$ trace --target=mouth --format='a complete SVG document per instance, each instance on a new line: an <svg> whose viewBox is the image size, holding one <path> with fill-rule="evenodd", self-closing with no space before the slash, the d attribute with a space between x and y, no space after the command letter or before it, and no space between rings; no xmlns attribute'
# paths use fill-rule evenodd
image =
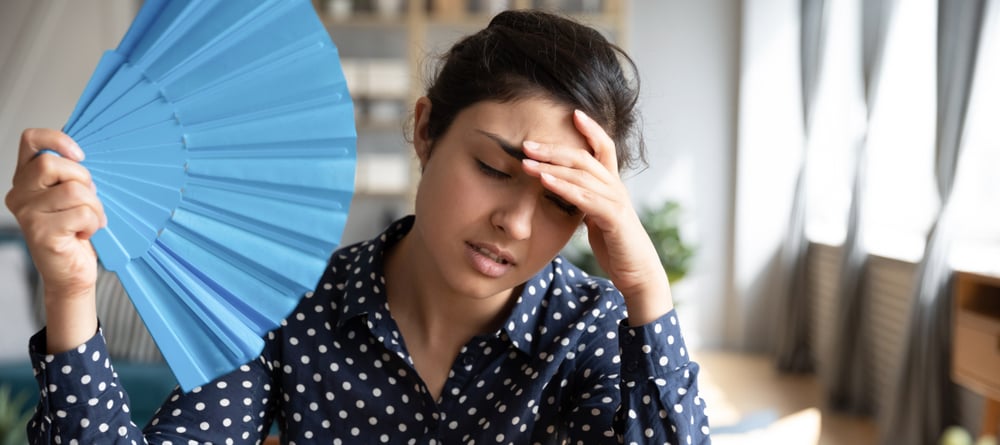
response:
<svg viewBox="0 0 1000 445"><path fill-rule="evenodd" d="M472 249L495 262L502 265L513 265L514 263L510 255L506 253L488 246L478 245L466 242L466 244Z"/></svg>

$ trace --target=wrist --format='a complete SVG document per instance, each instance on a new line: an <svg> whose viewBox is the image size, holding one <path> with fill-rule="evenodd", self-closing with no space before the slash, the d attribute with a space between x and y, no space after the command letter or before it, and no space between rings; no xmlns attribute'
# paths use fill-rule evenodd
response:
<svg viewBox="0 0 1000 445"><path fill-rule="evenodd" d="M62 293L57 289L46 289L44 299L46 314L46 345L48 354L56 354L73 349L86 342L96 333L98 324L96 310L96 292L94 288L90 288L78 291Z"/></svg>
<svg viewBox="0 0 1000 445"><path fill-rule="evenodd" d="M633 289L621 290L628 310L628 322L630 326L639 326L647 324L658 319L673 309L672 295L665 273L661 272L662 276L658 274L653 276L657 277L647 281Z"/></svg>

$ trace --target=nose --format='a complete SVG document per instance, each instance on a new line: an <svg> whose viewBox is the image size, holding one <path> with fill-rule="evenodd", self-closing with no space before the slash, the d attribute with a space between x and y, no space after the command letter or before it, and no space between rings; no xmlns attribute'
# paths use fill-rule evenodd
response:
<svg viewBox="0 0 1000 445"><path fill-rule="evenodd" d="M513 198L504 205L494 211L492 218L492 222L495 228L503 233L511 239L520 241L530 238L532 231L532 223L537 204L536 199L528 194L522 194Z"/></svg>

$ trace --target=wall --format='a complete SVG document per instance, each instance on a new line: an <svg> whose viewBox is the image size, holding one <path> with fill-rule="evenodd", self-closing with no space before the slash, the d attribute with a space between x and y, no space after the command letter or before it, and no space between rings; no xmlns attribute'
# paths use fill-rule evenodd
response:
<svg viewBox="0 0 1000 445"><path fill-rule="evenodd" d="M15 166L19 137L22 130L29 127L44 127L59 128L65 123L99 58L105 50L115 47L134 16L136 4L135 0L91 0L86 2L61 0L6 0L0 3L0 68L0 173L2 194L6 194ZM14 224L14 218L4 206L0 212L0 226Z"/></svg>
<svg viewBox="0 0 1000 445"><path fill-rule="evenodd" d="M732 254L730 240L732 212L741 0L709 0L694 2L686 0L629 1L627 48L640 68L645 135L649 151L649 170L626 180L638 206L669 198L682 202L687 222L685 233L698 245L698 255L688 277L673 289L691 343L723 345L727 305ZM101 52L115 46L130 22L137 2L133 0L93 0L86 2L59 0L7 0L0 3L0 144L0 177L9 178L13 173L19 133L25 127L60 127L68 117ZM356 222L382 220L384 214L351 210L358 216L349 222L346 240L369 225ZM0 212L0 225L14 224L5 206Z"/></svg>
<svg viewBox="0 0 1000 445"><path fill-rule="evenodd" d="M777 284L781 282L781 249L787 232L796 177L802 157L802 127L798 44L799 40L798 14L799 0L745 0L741 46L738 148L735 165L736 179L733 236L733 257L732 286L727 306L730 316L726 334L728 344L738 349L763 351L770 350L783 312L779 298L785 290Z"/></svg>
<svg viewBox="0 0 1000 445"><path fill-rule="evenodd" d="M639 68L642 83L641 104L644 117L644 133L649 152L649 169L627 181L637 207L671 198L682 203L685 222L681 233L697 244L697 253L689 275L672 289L689 342L706 346L724 346L730 288L729 277L732 271L731 224L733 216L734 176L741 0L645 0L630 2L628 49Z"/></svg>

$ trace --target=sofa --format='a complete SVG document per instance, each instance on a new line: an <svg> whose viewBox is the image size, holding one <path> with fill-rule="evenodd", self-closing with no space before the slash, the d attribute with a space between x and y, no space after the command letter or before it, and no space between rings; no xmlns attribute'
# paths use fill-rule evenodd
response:
<svg viewBox="0 0 1000 445"><path fill-rule="evenodd" d="M98 311L108 343L109 353L122 384L128 392L133 422L144 426L176 385L176 380L160 354L114 274L101 269L97 285L97 301ZM0 387L8 386L14 395L29 394L30 398L24 409L33 409L37 401L38 390L28 358L28 339L44 325L39 281L20 233L16 227L0 227L0 299L3 303L4 310L0 312L0 374Z"/></svg>

